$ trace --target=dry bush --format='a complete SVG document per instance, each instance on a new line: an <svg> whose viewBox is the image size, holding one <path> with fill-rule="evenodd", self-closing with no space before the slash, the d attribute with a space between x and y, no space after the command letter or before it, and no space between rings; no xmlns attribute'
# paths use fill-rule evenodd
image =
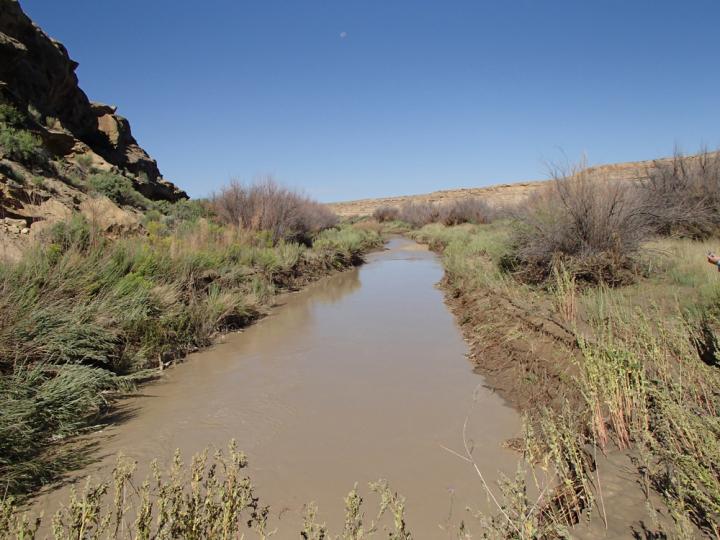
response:
<svg viewBox="0 0 720 540"><path fill-rule="evenodd" d="M444 225L449 226L457 225L465 223L489 223L492 219L493 209L484 201L476 197L459 199L445 203L439 207L439 219Z"/></svg>
<svg viewBox="0 0 720 540"><path fill-rule="evenodd" d="M671 162L655 162L653 167L648 171L648 177L639 186L645 216L654 231L663 235L688 237L698 239L705 239L720 232L720 152L710 152L704 151L696 156L686 157L677 151Z"/></svg>
<svg viewBox="0 0 720 540"><path fill-rule="evenodd" d="M225 223L236 225L248 230L269 232L274 240L289 239L307 242L316 233L337 224L337 216L325 206L297 192L281 186L270 177L247 186L234 180L211 198L212 207L219 219Z"/></svg>
<svg viewBox="0 0 720 540"><path fill-rule="evenodd" d="M514 253L505 261L510 268L517 271L519 276L530 282L542 282L551 276L560 263L575 278L582 281L615 285L632 281L637 268L636 259L641 243L647 236L648 228L637 199L637 193L630 184L614 182L590 173L583 167L576 167L565 174L561 171L554 174L554 181L529 201L525 210L518 215L520 226L514 237Z"/></svg>
<svg viewBox="0 0 720 540"><path fill-rule="evenodd" d="M375 209L373 216L379 223L394 221L398 219L400 212L399 208L387 205L383 205Z"/></svg>
<svg viewBox="0 0 720 540"><path fill-rule="evenodd" d="M421 227L433 223L442 223L447 226L459 225L465 223L489 223L497 217L497 211L480 198L470 197L442 203L422 202L406 202L399 210L398 215L399 219L415 227Z"/></svg>
<svg viewBox="0 0 720 540"><path fill-rule="evenodd" d="M429 202L407 202L400 209L399 217L403 221L415 227L420 227L438 221L439 217L439 210L437 206Z"/></svg>

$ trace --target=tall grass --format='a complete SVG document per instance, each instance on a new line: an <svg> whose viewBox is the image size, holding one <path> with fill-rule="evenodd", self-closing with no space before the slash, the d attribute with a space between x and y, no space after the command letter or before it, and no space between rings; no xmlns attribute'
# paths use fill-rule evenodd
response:
<svg viewBox="0 0 720 540"><path fill-rule="evenodd" d="M107 240L80 217L56 227L48 239L17 264L0 264L0 449L0 474L3 490L18 494L46 481L56 472L42 455L53 448L52 442L75 434L106 410L112 395L128 387L128 378L148 368L157 368L193 350L208 345L217 332L240 327L257 317L276 292L291 289L330 271L360 262L362 253L380 242L377 233L350 229L332 229L318 235L312 247L282 240L272 241L269 236L229 226L220 226L203 220L171 230L159 229L149 235Z"/></svg>
<svg viewBox="0 0 720 540"><path fill-rule="evenodd" d="M0 377L0 469L3 481L3 492L17 493L39 483L49 481L69 467L81 463L83 456L78 454L78 448L63 448L58 442L77 433L88 425L108 407L107 393L124 391L132 386L132 381L104 369L81 365L58 365L41 363L34 365L17 364L12 371Z"/></svg>
<svg viewBox="0 0 720 540"><path fill-rule="evenodd" d="M633 448L638 456L638 467L646 482L664 497L672 516L679 522L688 520L710 535L720 534L720 444L720 395L717 390L720 386L720 372L700 359L694 345L696 330L680 321L673 325L637 313L627 320L610 317L596 343L584 346L579 380L591 417L592 429L599 444L604 448L611 442L621 448Z"/></svg>

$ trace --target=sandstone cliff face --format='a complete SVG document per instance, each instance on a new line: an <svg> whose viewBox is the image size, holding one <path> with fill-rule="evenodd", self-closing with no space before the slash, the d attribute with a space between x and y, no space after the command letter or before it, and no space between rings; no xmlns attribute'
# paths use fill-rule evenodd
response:
<svg viewBox="0 0 720 540"><path fill-rule="evenodd" d="M138 191L151 200L175 201L188 196L171 183L163 179L156 163L137 143L132 135L128 121L117 114L114 107L91 102L79 87L75 71L78 64L71 59L63 45L49 37L27 17L16 0L0 0L0 95L6 100L16 105L19 110L29 112L37 125L33 126L49 151L56 156L69 156L93 153L132 178Z"/></svg>
<svg viewBox="0 0 720 540"><path fill-rule="evenodd" d="M137 143L126 119L116 113L115 107L92 102L79 87L75 69L79 65L70 58L64 46L47 35L26 16L17 0L0 0L0 259L18 259L33 239L57 221L66 219L74 213L81 213L109 234L122 234L139 230L143 212L163 201L174 202L188 197L184 192L162 177L156 162ZM121 189L133 196L110 199L102 194Z"/></svg>

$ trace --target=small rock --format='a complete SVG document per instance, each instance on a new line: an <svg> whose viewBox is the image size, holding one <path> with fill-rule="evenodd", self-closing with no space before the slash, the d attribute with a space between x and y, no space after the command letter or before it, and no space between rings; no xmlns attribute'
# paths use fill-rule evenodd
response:
<svg viewBox="0 0 720 540"><path fill-rule="evenodd" d="M4 218L4 220L3 220L9 227L13 227L20 228L26 227L26 221L23 219Z"/></svg>
<svg viewBox="0 0 720 540"><path fill-rule="evenodd" d="M26 227L20 230L21 234L28 234L30 233L30 229Z"/></svg>

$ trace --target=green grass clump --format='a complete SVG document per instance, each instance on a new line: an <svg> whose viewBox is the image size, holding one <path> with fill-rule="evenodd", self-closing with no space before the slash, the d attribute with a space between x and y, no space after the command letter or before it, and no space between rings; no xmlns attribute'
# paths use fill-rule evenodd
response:
<svg viewBox="0 0 720 540"><path fill-rule="evenodd" d="M327 229L318 234L313 243L313 247L321 257L331 261L336 266L345 266L359 263L363 253L370 247L376 247L381 245L379 233L353 227L338 228Z"/></svg>
<svg viewBox="0 0 720 540"><path fill-rule="evenodd" d="M475 288L481 285L503 286L509 277L501 270L501 261L509 249L509 234L506 222L497 222L486 225L464 225L449 227L439 224L429 224L410 234L418 241L429 245L431 249L442 252L442 259L448 280L465 289Z"/></svg>
<svg viewBox="0 0 720 540"><path fill-rule="evenodd" d="M21 493L54 475L55 470L44 465L43 449L52 447L51 442L77 432L102 410L112 395L123 388L120 382L148 368L155 368L211 342L217 332L240 327L257 317L276 292L296 287L331 270L359 262L362 253L381 242L378 234L344 228L321 233L312 247L284 241L269 245L262 235L201 220L190 226L116 240L106 239L79 217L53 227L46 243L39 245L17 264L0 264L0 434L5 434L0 461L0 476L10 493Z"/></svg>
<svg viewBox="0 0 720 540"><path fill-rule="evenodd" d="M56 442L78 432L107 407L105 392L125 390L131 386L131 382L106 370L83 365L63 365L43 363L32 365L17 365L11 374L0 377L0 468L3 480L3 490L14 493L49 480L73 463L74 453L59 446ZM48 434L52 434L52 440L48 440Z"/></svg>

